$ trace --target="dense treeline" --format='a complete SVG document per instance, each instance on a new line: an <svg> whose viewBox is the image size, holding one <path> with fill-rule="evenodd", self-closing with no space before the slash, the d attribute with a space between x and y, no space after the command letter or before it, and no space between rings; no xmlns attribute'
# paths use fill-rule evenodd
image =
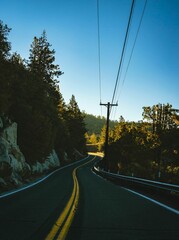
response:
<svg viewBox="0 0 179 240"><path fill-rule="evenodd" d="M145 122L130 122L120 121L110 132L109 142L110 142L107 161L103 161L103 167L108 168L112 171L127 175L165 181L166 182L179 183L179 127L178 129L179 117L177 114L178 110L172 108L171 104L158 104L151 107L144 107L143 115Z"/></svg>
<svg viewBox="0 0 179 240"><path fill-rule="evenodd" d="M18 123L18 143L28 162L31 164L37 161L43 162L54 147L61 160L65 158L67 152L69 159L74 159L75 149L82 153L86 153L85 141L95 145L97 150L103 150L105 138L105 125L106 119L81 112L73 95L68 104L65 104L59 88L58 79L62 73L59 66L55 62L55 52L47 40L46 32L44 31L40 37L34 37L33 41L31 45L29 59L25 60L17 53L11 54L11 44L8 40L8 35L11 29L0 20L0 116L6 127L9 123L6 117ZM158 104L151 107L143 107L143 115L145 122L126 122L121 116L119 122L111 122L109 134L109 150L108 154L109 158L103 161L103 167L108 168L113 171L128 175L161 180L175 183L179 183L179 123L178 110L172 108L170 104ZM86 140L84 136L86 131L85 124L87 127Z"/></svg>
<svg viewBox="0 0 179 240"><path fill-rule="evenodd" d="M93 135L91 134L95 133L95 135L100 135L101 130L104 125L105 125L106 119L103 117L97 116L97 117L91 114L84 113L85 115L85 121L88 135Z"/></svg>
<svg viewBox="0 0 179 240"><path fill-rule="evenodd" d="M85 118L84 118L86 126L87 132L89 136L93 134L93 133L98 136L102 133L101 132L102 129L106 123L106 118L104 117L99 116L95 116L91 114L84 113ZM113 128L117 122L118 121L112 121L110 120L109 124L111 128Z"/></svg>
<svg viewBox="0 0 179 240"><path fill-rule="evenodd" d="M62 72L60 69L59 65L55 64L55 51L47 40L47 38L45 30L40 37L34 37L33 41L31 45L29 59L27 60L22 59L18 53L10 54L11 44L8 40L8 35L11 29L0 20L0 117L5 120L7 115L12 121L18 122L18 143L28 162L31 163L38 161L44 162L44 160L54 147L61 159L63 159L65 152L67 153L69 158L74 159L74 148L82 153L85 153L85 139L84 135L86 131L84 123L84 117L79 108L74 96L73 95L68 105L66 105L60 92L58 79Z"/></svg>
<svg viewBox="0 0 179 240"><path fill-rule="evenodd" d="M88 146L89 144L96 145L96 144L99 146L94 146L94 148L89 146L88 147L89 151L91 151L94 149L100 151L102 150L102 144L104 143L105 135L106 118L105 117L95 116L91 114L84 113L84 119L86 126L87 131L85 137L86 135L86 139ZM114 128L117 123L117 121L111 121L110 119L109 124L109 125L111 129Z"/></svg>
<svg viewBox="0 0 179 240"><path fill-rule="evenodd" d="M179 110L172 108L172 105L168 104L158 104L151 107L143 107L143 115L144 121L138 122L126 122L124 118L121 116L118 122L113 122L114 125L109 128L109 138L108 159L104 159L101 163L103 168L109 169L114 172L118 172L122 174L157 180L161 180L166 182L179 183L179 118L178 114ZM104 151L105 135L106 130L105 125L105 119L86 114L85 120L87 124L87 129L89 129L86 135L89 151ZM104 123L99 121L104 120Z"/></svg>
<svg viewBox="0 0 179 240"><path fill-rule="evenodd" d="M114 172L118 172L122 174L158 180L175 183L179 183L179 118L178 114L179 110L172 108L172 105L168 104L157 104L151 107L143 107L143 117L145 121L137 122L126 122L122 115L117 123L117 121L111 123L109 130L109 138L108 159L104 159L101 163L103 168L109 169ZM87 132L86 137L89 151L104 151L105 135L106 131L105 122L106 122L105 118L96 117L85 113L85 121L87 125Z"/></svg>

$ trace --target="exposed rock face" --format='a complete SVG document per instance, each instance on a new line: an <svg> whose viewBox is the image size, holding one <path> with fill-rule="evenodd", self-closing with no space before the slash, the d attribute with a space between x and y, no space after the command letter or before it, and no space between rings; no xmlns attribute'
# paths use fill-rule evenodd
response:
<svg viewBox="0 0 179 240"><path fill-rule="evenodd" d="M8 154L9 145L7 141L4 138L0 137L0 176L3 178L7 178L11 176L12 172L12 168L10 164L10 158Z"/></svg>
<svg viewBox="0 0 179 240"><path fill-rule="evenodd" d="M61 166L60 165L60 162L58 157L54 149L53 148L52 152L47 158L44 163L37 162L33 165L32 166L32 172L35 173L42 173L49 170L50 169L57 167Z"/></svg>
<svg viewBox="0 0 179 240"><path fill-rule="evenodd" d="M8 154L9 144L3 137L0 137L0 158L1 162L3 162L10 163L10 159Z"/></svg>
<svg viewBox="0 0 179 240"><path fill-rule="evenodd" d="M21 185L23 180L23 179L26 175L31 173L31 168L27 162L25 160L24 156L20 150L17 144L17 123L13 123L7 127L2 131L0 139L0 176L4 179L5 183L7 181L12 183L16 185ZM3 127L1 124L1 128Z"/></svg>
<svg viewBox="0 0 179 240"><path fill-rule="evenodd" d="M3 131L2 135L5 140L6 138L6 142L7 140L12 146L16 147L17 145L17 123L13 122L12 124L11 122L11 125L5 128Z"/></svg>
<svg viewBox="0 0 179 240"><path fill-rule="evenodd" d="M25 158L23 154L20 150L18 145L17 144L17 124L15 123L10 123L7 128L3 128L3 122L1 118L0 119L0 128L1 132L0 139L0 185L3 186L7 185L9 182L16 186L23 184L23 181L33 174L37 174L42 173L52 168L60 166L60 162L56 153L54 149L52 152L47 158L44 163L36 162L37 163L31 166L25 161Z"/></svg>
<svg viewBox="0 0 179 240"><path fill-rule="evenodd" d="M3 122L1 118L0 119L0 129L4 128L3 127Z"/></svg>

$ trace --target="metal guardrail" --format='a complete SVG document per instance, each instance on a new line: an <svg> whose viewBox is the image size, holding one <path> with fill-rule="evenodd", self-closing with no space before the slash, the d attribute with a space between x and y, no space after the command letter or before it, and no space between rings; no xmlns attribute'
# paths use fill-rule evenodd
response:
<svg viewBox="0 0 179 240"><path fill-rule="evenodd" d="M179 195L179 185L170 184L161 182L144 179L135 177L128 176L112 173L105 171L96 166L94 166L93 169L95 172L104 177L109 178L115 180L120 180L124 183L125 181L125 184L129 183L131 187L132 185L133 187L137 186L140 187L144 187L152 189L161 190L159 191L167 192L171 194L175 194Z"/></svg>

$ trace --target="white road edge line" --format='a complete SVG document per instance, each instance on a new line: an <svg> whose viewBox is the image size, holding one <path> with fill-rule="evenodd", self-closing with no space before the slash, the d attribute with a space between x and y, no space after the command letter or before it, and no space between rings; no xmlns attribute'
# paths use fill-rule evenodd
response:
<svg viewBox="0 0 179 240"><path fill-rule="evenodd" d="M144 198L164 208L178 215L179 215L179 211L164 204L155 200L144 195L134 191L124 187L119 186L121 187L119 188L121 188L132 193ZM100 178L101 178L105 181L106 179L102 177L97 174L91 169L92 173L99 177Z"/></svg>
<svg viewBox="0 0 179 240"><path fill-rule="evenodd" d="M91 168L91 172L96 176L99 178L100 178L104 181L108 181L108 180L97 174L93 171L93 168Z"/></svg>
<svg viewBox="0 0 179 240"><path fill-rule="evenodd" d="M4 198L17 193L23 191L36 185L44 181L52 175L57 172L69 167L81 162L87 159L88 157L89 159L89 155L85 158L70 164L58 169L44 177L39 180L38 180L33 183L29 184L28 185L15 190L13 190L9 192L0 194L0 199Z"/></svg>
<svg viewBox="0 0 179 240"><path fill-rule="evenodd" d="M168 210L178 215L179 215L179 211L164 204L155 200L144 195L139 193L127 188L123 187L121 187L121 188L130 192L137 195L150 201Z"/></svg>

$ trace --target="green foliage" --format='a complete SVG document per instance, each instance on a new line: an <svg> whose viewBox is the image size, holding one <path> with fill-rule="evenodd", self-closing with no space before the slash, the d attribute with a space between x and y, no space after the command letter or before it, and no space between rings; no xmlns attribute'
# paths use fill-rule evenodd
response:
<svg viewBox="0 0 179 240"><path fill-rule="evenodd" d="M118 128L120 128L120 137L118 138L115 137L116 141L109 146L110 158L112 153L111 167L113 170L122 172L120 173L131 175L133 174L142 177L147 177L148 176L149 162L151 155L152 157L154 153L153 151L149 151L149 149L151 149L153 145L153 139L151 135L146 131L146 128L142 128L138 124L132 123L122 124L120 122Z"/></svg>
<svg viewBox="0 0 179 240"><path fill-rule="evenodd" d="M167 104L161 104L153 105L152 107L148 106L149 107L143 107L143 118L149 121L150 122L152 122L153 128L153 132L159 133L164 130L169 129L176 128L177 126L174 120L175 112L176 112L175 109L172 109L172 104L171 106L168 102Z"/></svg>
<svg viewBox="0 0 179 240"><path fill-rule="evenodd" d="M8 27L5 23L5 26L1 20L0 21L0 60L2 59L6 59L8 57L9 53L9 52L11 49L11 45L8 41L8 35L11 29L9 28Z"/></svg>
<svg viewBox="0 0 179 240"><path fill-rule="evenodd" d="M67 109L65 114L65 118L66 122L69 132L70 136L70 140L73 146L77 149L83 153L87 152L86 151L85 145L86 143L85 136L86 130L84 122L84 117L79 108L75 98L73 94L72 96L68 105L67 104Z"/></svg>
<svg viewBox="0 0 179 240"><path fill-rule="evenodd" d="M90 151L90 147L92 149L96 149L96 151L103 151L105 139L106 127L106 119L103 117L97 116L97 117L91 114L84 113L85 118L84 119L86 125L87 133L87 143L90 144L95 144L97 145L93 148L88 146L88 150ZM109 136L111 140L111 138L113 133L111 130L117 123L117 121L109 121L109 127L110 125L109 132Z"/></svg>
<svg viewBox="0 0 179 240"><path fill-rule="evenodd" d="M92 144L96 144L97 142L97 138L94 132L90 137L90 143Z"/></svg>
<svg viewBox="0 0 179 240"><path fill-rule="evenodd" d="M29 60L30 60L28 65L31 72L32 72L38 75L43 78L44 82L48 83L48 84L53 86L59 81L55 80L63 73L60 70L59 65L54 64L55 60L55 51L54 49L50 50L51 45L47 40L46 32L44 30L40 38L34 37L33 41L31 46Z"/></svg>
<svg viewBox="0 0 179 240"><path fill-rule="evenodd" d="M0 61L0 70L1 68L0 75L0 113L1 115L7 113L10 103L11 88L11 84L12 80L9 76L11 71L11 64L2 59Z"/></svg>
<svg viewBox="0 0 179 240"><path fill-rule="evenodd" d="M168 105L156 105L152 107L144 107L144 111L143 116L148 119L149 122L137 122L139 123L121 121L117 124L110 135L109 156L109 162L108 167L115 172L119 172L123 174L146 178L159 180L159 175L161 180L166 182L179 183L178 177L179 159L179 130L173 120L173 110L171 105L167 104ZM176 109L174 115L176 118Z"/></svg>
<svg viewBox="0 0 179 240"><path fill-rule="evenodd" d="M68 107L64 102L62 95L59 90L58 82L58 78L62 73L60 70L59 66L54 63L55 59L55 51L50 49L51 45L48 43L45 30L40 38L35 37L31 46L29 61L22 59L20 55L15 53L8 58L8 52L10 49L10 43L6 40L10 29L0 21L0 70L0 116L8 116L12 121L16 121L18 125L18 144L25 156L27 161L31 164L37 161L43 162L54 147L62 161L66 152L73 160L73 150L76 149L85 153L85 140L84 133L86 133L83 114L80 111L73 95Z"/></svg>
<svg viewBox="0 0 179 240"><path fill-rule="evenodd" d="M55 51L54 49L50 49L51 45L47 40L47 36L45 31L44 30L40 38L34 37L33 41L31 46L29 60L28 67L30 71L41 79L44 89L46 92L47 97L56 105L60 104L59 103L59 98L60 100L61 96L59 96L58 85L57 86L58 81L57 79L62 73L58 65L54 63L55 61Z"/></svg>
<svg viewBox="0 0 179 240"><path fill-rule="evenodd" d="M101 134L101 131L103 127L106 123L106 118L104 117L97 116L97 117L91 114L84 113L85 118L84 118L86 126L87 131L90 136L91 134L95 133L97 137L98 136ZM113 128L117 122L118 121L110 121L109 124L110 127Z"/></svg>
<svg viewBox="0 0 179 240"><path fill-rule="evenodd" d="M52 148L52 141L53 135L55 131L55 125L58 120L57 112L54 107L48 99L45 94L43 87L39 78L31 73L21 65L15 63L11 63L11 72L8 68L7 78L11 80L9 101L9 105L8 110L6 113L12 120L18 122L18 138L19 144L28 162L34 162L38 160L40 161L46 157L50 152Z"/></svg>

